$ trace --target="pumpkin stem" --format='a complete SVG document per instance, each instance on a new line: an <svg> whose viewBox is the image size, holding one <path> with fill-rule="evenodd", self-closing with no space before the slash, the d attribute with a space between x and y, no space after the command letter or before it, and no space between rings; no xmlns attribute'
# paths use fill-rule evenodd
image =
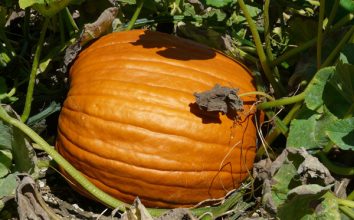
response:
<svg viewBox="0 0 354 220"><path fill-rule="evenodd" d="M294 96L283 98L272 101L260 103L257 107L259 109L267 109L280 106L285 105L293 104L301 101L304 100L305 96L305 92L303 92L299 94Z"/></svg>
<svg viewBox="0 0 354 220"><path fill-rule="evenodd" d="M199 93L193 93L196 99L196 103L200 110L204 111L213 112L221 112L228 115L235 115L237 118L237 112L243 111L243 101L238 97L237 93L239 89L235 88L224 87L217 84L210 90ZM232 113L236 112L236 114Z"/></svg>

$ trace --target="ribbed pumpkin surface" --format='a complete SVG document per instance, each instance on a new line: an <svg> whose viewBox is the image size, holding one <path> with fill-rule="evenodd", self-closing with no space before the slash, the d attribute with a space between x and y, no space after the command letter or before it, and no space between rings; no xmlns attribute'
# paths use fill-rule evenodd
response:
<svg viewBox="0 0 354 220"><path fill-rule="evenodd" d="M70 71L71 86L59 118L58 137L56 147L61 154L96 185L103 190L119 199L130 203L138 196L147 207L163 207L192 206L203 200L222 197L229 191L239 186L248 174L248 170L252 167L255 154L256 133L251 106L255 99L251 97L243 98L245 106L244 112L240 113L241 120L235 121L220 113L219 118L203 112L196 107L194 93L209 90L216 84L240 89L240 93L255 91L251 76L243 66L229 58L204 46L166 34L155 32L138 30L109 34L99 39L80 54Z"/></svg>

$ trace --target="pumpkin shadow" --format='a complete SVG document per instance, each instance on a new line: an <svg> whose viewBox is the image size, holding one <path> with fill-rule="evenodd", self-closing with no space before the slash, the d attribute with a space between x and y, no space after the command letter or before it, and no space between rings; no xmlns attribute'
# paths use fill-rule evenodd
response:
<svg viewBox="0 0 354 220"><path fill-rule="evenodd" d="M218 111L208 111L200 109L197 103L191 103L190 105L189 103L190 111L191 113L198 117L202 119L202 123L206 124L213 123L218 123L218 124L222 123L220 116L221 113ZM226 114L226 115L229 119L234 121L238 119L239 117L239 116L236 111L228 111Z"/></svg>
<svg viewBox="0 0 354 220"><path fill-rule="evenodd" d="M197 103L192 103L188 106L190 107L190 112L196 116L202 119L202 122L203 124L216 123L220 124L222 122L219 116L219 112L210 112L204 111L200 109Z"/></svg>
<svg viewBox="0 0 354 220"><path fill-rule="evenodd" d="M140 35L138 41L130 43L137 46L140 45L144 48L157 48L162 49L156 52L159 55L169 59L181 60L185 61L190 60L204 60L211 59L216 56L216 52L208 47L194 42L190 40L178 37L160 32L156 32L147 30L143 32L145 34Z"/></svg>

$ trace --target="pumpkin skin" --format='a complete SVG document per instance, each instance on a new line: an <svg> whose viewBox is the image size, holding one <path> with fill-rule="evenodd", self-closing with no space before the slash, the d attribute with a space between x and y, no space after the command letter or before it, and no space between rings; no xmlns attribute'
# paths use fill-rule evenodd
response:
<svg viewBox="0 0 354 220"><path fill-rule="evenodd" d="M120 200L130 203L138 196L145 206L169 208L178 207L190 207L204 200L223 197L227 192L238 187L248 175L248 171L252 168L256 149L256 128L253 121L255 97L243 97L244 111L239 113L240 119L236 121L222 114L215 115L203 112L196 107L194 93L209 90L216 84L230 87L239 88L239 93L255 91L251 75L243 65L214 50L194 42L163 33L139 30L125 32L113 33L100 38L81 53L70 70L70 88L59 117L56 148L67 160L99 188ZM79 191L85 192L76 186Z"/></svg>

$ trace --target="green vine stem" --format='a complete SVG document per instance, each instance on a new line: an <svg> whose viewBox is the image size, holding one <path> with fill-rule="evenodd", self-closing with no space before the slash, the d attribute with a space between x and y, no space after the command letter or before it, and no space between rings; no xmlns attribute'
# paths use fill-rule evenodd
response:
<svg viewBox="0 0 354 220"><path fill-rule="evenodd" d="M257 108L261 110L265 109L274 108L272 107L277 107L285 105L293 104L304 100L305 96L305 92L303 92L299 94L294 96L283 98L272 101L260 103L257 107Z"/></svg>
<svg viewBox="0 0 354 220"><path fill-rule="evenodd" d="M275 100L273 97L264 92L258 91L254 91L252 92L248 92L240 94L237 96L241 97L253 95L259 95L265 97L270 100Z"/></svg>
<svg viewBox="0 0 354 220"><path fill-rule="evenodd" d="M327 158L327 157L324 152L321 151L317 153L317 154L323 164L332 172L339 175L348 176L353 176L354 174L354 167L342 167L335 164Z"/></svg>
<svg viewBox="0 0 354 220"><path fill-rule="evenodd" d="M325 11L325 0L320 0L320 8L318 25L317 36L317 68L318 70L321 68L322 58L322 51L323 33L323 23Z"/></svg>
<svg viewBox="0 0 354 220"><path fill-rule="evenodd" d="M144 1L146 0L138 0L137 8L136 9L126 29L127 30L131 30L133 27L136 21L137 20L142 8L144 4Z"/></svg>
<svg viewBox="0 0 354 220"><path fill-rule="evenodd" d="M274 59L271 46L271 36L269 20L269 10L270 0L265 0L264 5L264 13L263 11L264 17L264 29L265 47L265 51L267 56L268 62L268 64L272 62ZM278 80L280 77L279 72L277 67L275 66L270 67L273 68L272 70L277 78Z"/></svg>
<svg viewBox="0 0 354 220"><path fill-rule="evenodd" d="M354 201L352 201L350 200L337 198L337 200L338 204L346 206L352 208L354 208Z"/></svg>
<svg viewBox="0 0 354 220"><path fill-rule="evenodd" d="M36 75L37 73L38 66L43 44L44 44L44 39L49 22L49 18L45 18L44 24L40 33L40 37L37 45L31 70L30 77L28 84L28 87L26 97L24 110L21 116L21 120L23 121L27 120L30 114L32 101L34 88Z"/></svg>
<svg viewBox="0 0 354 220"><path fill-rule="evenodd" d="M341 40L326 59L321 66L321 68L325 67L330 65L336 57L337 57L341 50L348 41L350 40L354 33L354 26L352 26L343 37Z"/></svg>
<svg viewBox="0 0 354 220"><path fill-rule="evenodd" d="M269 81L273 88L277 97L282 97L284 93L285 95L285 90L281 85L279 82L277 82L268 64L268 60L265 53L263 49L263 47L257 28L256 24L254 23L250 14L243 0L238 0L240 7L241 8L246 19L250 29L255 42L256 48L262 68L263 68L265 75L268 81Z"/></svg>
<svg viewBox="0 0 354 220"><path fill-rule="evenodd" d="M343 213L352 219L354 219L354 214L353 209L349 208L345 206L340 205L339 208Z"/></svg>

